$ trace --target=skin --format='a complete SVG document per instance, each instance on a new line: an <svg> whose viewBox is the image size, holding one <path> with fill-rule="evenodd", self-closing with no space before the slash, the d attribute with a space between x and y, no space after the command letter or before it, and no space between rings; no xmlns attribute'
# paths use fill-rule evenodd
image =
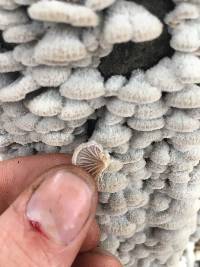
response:
<svg viewBox="0 0 200 267"><path fill-rule="evenodd" d="M1 250L0 257L0 266L19 267L33 267L37 266L44 267L94 267L122 267L116 258L110 254L97 248L99 240L99 228L95 219L95 214L97 199L97 194L93 179L89 175L79 168L72 166L70 157L62 154L53 154L49 155L41 155L17 158L0 162L0 243ZM33 191L48 175L52 175L53 173L65 169L77 175L89 183L94 194L94 199L90 218L77 237L76 241L66 247L56 244L46 238L40 233L32 229L30 224L24 214L26 205Z"/></svg>

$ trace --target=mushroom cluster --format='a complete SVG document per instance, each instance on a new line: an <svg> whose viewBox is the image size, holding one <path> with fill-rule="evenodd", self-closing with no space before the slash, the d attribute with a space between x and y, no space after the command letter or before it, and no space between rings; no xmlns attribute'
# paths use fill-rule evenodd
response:
<svg viewBox="0 0 200 267"><path fill-rule="evenodd" d="M2 159L29 155L35 153L51 153L56 152L73 154L73 163L87 170L95 179L99 194L99 202L97 212L97 218L101 231L100 246L117 256L125 267L176 267L190 238L198 238L197 218L200 205L200 91L200 60L198 56L200 34L198 24L200 17L198 0L188 1L175 0L176 8L166 16L165 21L169 26L169 30L172 35L171 46L177 51L171 58L165 57L148 70L133 70L130 76L114 75L105 80L98 68L100 58L106 56L112 51L114 44L131 41L136 43L150 41L160 36L163 26L159 19L142 6L132 1L116 0L0 0L0 28L4 42L12 45L0 53L0 150Z"/></svg>

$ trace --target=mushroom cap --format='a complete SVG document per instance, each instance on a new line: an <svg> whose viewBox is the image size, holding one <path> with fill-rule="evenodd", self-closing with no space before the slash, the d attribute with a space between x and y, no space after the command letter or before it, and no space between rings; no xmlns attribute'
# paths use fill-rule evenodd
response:
<svg viewBox="0 0 200 267"><path fill-rule="evenodd" d="M64 83L69 77L71 72L70 68L66 67L58 66L51 67L53 66L48 66L42 65L44 66L38 66L34 68L33 67L30 71L33 77L38 84L43 87L57 87Z"/></svg>
<svg viewBox="0 0 200 267"><path fill-rule="evenodd" d="M184 53L176 52L173 57L172 60L172 66L179 81L185 84L198 83L200 82L200 59L196 56L190 53Z"/></svg>
<svg viewBox="0 0 200 267"><path fill-rule="evenodd" d="M14 59L13 52L11 51L7 52L0 53L0 72L3 73L14 72L23 70L23 66L18 62Z"/></svg>
<svg viewBox="0 0 200 267"><path fill-rule="evenodd" d="M131 131L128 127L120 125L116 124L118 125L109 126L101 127L103 128L97 127L95 130L92 135L91 139L101 144L105 147L111 148L112 147L116 147L125 143L130 140L132 132Z"/></svg>
<svg viewBox="0 0 200 267"><path fill-rule="evenodd" d="M128 119L127 124L133 129L139 131L143 131L147 132L148 131L152 131L160 129L164 127L165 123L164 119L162 117L160 118L153 119L149 120L145 120L137 119L133 117Z"/></svg>
<svg viewBox="0 0 200 267"><path fill-rule="evenodd" d="M26 131L34 131L35 127L39 120L39 117L31 113L26 113L26 114L16 119L14 123L19 129Z"/></svg>
<svg viewBox="0 0 200 267"><path fill-rule="evenodd" d="M196 85L188 85L182 90L181 91L168 94L167 93L166 100L167 104L173 107L186 109L195 108L199 108L200 106L200 87Z"/></svg>
<svg viewBox="0 0 200 267"><path fill-rule="evenodd" d="M51 0L53 1L41 1L34 3L29 7L28 11L29 15L32 19L51 22L64 23L70 24L74 26L85 27L93 27L98 25L98 17L96 13L94 12L89 8L85 6L62 2L55 0Z"/></svg>
<svg viewBox="0 0 200 267"><path fill-rule="evenodd" d="M35 128L35 130L37 133L46 134L51 132L54 131L54 132L64 130L66 126L65 122L56 117L44 117L38 122ZM71 129L71 133L73 130L74 129Z"/></svg>
<svg viewBox="0 0 200 267"><path fill-rule="evenodd" d="M39 87L39 86L34 80L31 76L32 75L22 76L16 80L7 86L4 87L0 89L0 101L5 102L15 102L24 99L28 93L32 92L40 88Z"/></svg>
<svg viewBox="0 0 200 267"><path fill-rule="evenodd" d="M103 81L103 79L100 74L96 69L89 68L86 68L82 69L78 69L74 72L71 75L68 80L61 85L60 90L61 95L65 97L70 99L81 100L88 100L97 98L103 96L105 92Z"/></svg>
<svg viewBox="0 0 200 267"><path fill-rule="evenodd" d="M158 64L147 70L145 74L145 77L147 80L151 85L156 87L163 91L167 92L171 92L178 91L182 90L184 86L185 85L181 83L176 76L172 67L172 64L171 59L167 58L164 58L160 60Z"/></svg>
<svg viewBox="0 0 200 267"><path fill-rule="evenodd" d="M118 192L124 189L128 185L128 181L127 177L121 172L117 172L119 173L106 173L103 175L99 176L96 178L96 182L97 188L99 192L104 192L113 193Z"/></svg>
<svg viewBox="0 0 200 267"><path fill-rule="evenodd" d="M138 105L137 106L135 110L134 117L137 119L145 120L152 119L156 119L161 117L165 114L166 114L169 108L162 100L159 100L159 101L148 104Z"/></svg>
<svg viewBox="0 0 200 267"><path fill-rule="evenodd" d="M46 144L52 146L61 146L69 144L73 141L74 138L72 134L64 132L66 131L64 129L63 131L53 132L48 133L41 136L41 141Z"/></svg>
<svg viewBox="0 0 200 267"><path fill-rule="evenodd" d="M185 113L185 112L177 110L173 110L175 111L171 114L172 115L166 116L165 121L166 122L165 127L169 130L171 130L177 132L192 132L198 129L200 125L199 122L199 120L195 119L192 118Z"/></svg>
<svg viewBox="0 0 200 267"><path fill-rule="evenodd" d="M159 100L161 96L161 94L160 90L155 87L153 87L148 83L145 80L144 73L143 73L139 71L137 72L133 72L133 73L130 79L127 84L123 87L121 89L118 94L119 99L124 101L131 102L139 104L145 104L154 102Z"/></svg>
<svg viewBox="0 0 200 267"><path fill-rule="evenodd" d="M63 107L59 116L60 119L65 121L69 121L78 120L86 118L94 112L94 110L90 107L86 101L83 101L66 99L64 103Z"/></svg>
<svg viewBox="0 0 200 267"><path fill-rule="evenodd" d="M34 58L38 64L53 65L68 65L72 61L76 61L81 60L86 58L87 52L83 43L79 40L78 31L73 30L68 27L55 27L50 29L36 45L34 51Z"/></svg>
<svg viewBox="0 0 200 267"><path fill-rule="evenodd" d="M135 112L135 104L129 102L123 101L120 100L116 98L113 98L109 100L106 105L107 109L113 114L120 117L132 117Z"/></svg>
<svg viewBox="0 0 200 267"><path fill-rule="evenodd" d="M62 98L57 91L52 89L47 89L49 90L45 91L38 95L29 99L25 100L25 106L34 114L40 116L49 117L54 116L60 113L62 108Z"/></svg>
<svg viewBox="0 0 200 267"><path fill-rule="evenodd" d="M33 41L38 39L44 32L44 27L42 23L34 22L31 23L15 25L14 25L10 27L3 32L3 37L6 43L25 43Z"/></svg>

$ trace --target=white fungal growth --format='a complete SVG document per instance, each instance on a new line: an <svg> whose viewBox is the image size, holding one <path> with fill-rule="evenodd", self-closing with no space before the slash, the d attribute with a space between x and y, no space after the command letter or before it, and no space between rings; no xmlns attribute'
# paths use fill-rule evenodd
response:
<svg viewBox="0 0 200 267"><path fill-rule="evenodd" d="M0 72L2 73L13 72L23 70L23 66L18 62L14 59L13 54L12 52L3 52L5 53L0 53Z"/></svg>
<svg viewBox="0 0 200 267"><path fill-rule="evenodd" d="M25 102L26 107L30 110L29 111L36 115L41 116L49 117L54 116L60 113L62 108L62 98L58 93L56 90L48 90L44 92L33 98L26 101Z"/></svg>
<svg viewBox="0 0 200 267"><path fill-rule="evenodd" d="M84 169L94 177L96 177L102 174L108 166L109 164L109 155L105 152L103 150L102 146L93 141L84 144L82 144L75 149L72 159L72 163L75 165L82 167Z"/></svg>
<svg viewBox="0 0 200 267"><path fill-rule="evenodd" d="M74 26L80 26L84 27L97 26L98 22L98 18L96 14L89 8L82 6L69 3L67 3L55 0L51 0L53 1L40 1L32 5L31 6L28 11L31 18L38 20L44 21L55 22L65 23L70 24Z"/></svg>
<svg viewBox="0 0 200 267"><path fill-rule="evenodd" d="M37 66L36 59L35 61L34 54L35 42L29 42L31 43L21 44L19 45L14 48L13 52L13 56L16 61L21 63L22 65L30 67L34 67Z"/></svg>
<svg viewBox="0 0 200 267"><path fill-rule="evenodd" d="M119 99L123 100L124 101L131 102L139 104L145 104L154 102L160 99L161 95L161 94L160 90L155 87L153 87L148 83L144 80L144 73L140 72L133 72L132 76L128 83L120 90L118 95Z"/></svg>
<svg viewBox="0 0 200 267"><path fill-rule="evenodd" d="M200 216L200 88L200 0L173 0L175 7L164 19L168 32L171 36L170 45L176 51L171 58L166 57L146 71L129 67L110 69L108 74L104 68L107 59L101 64L100 59L113 51L111 60L118 50L115 44L135 42L140 49L140 42L145 42L148 49L148 42L160 36L163 28L161 21L139 2L119 0L0 0L0 27L3 39L0 54L0 160L33 154L56 153L73 154L72 163L80 167L93 176L98 192L98 205L96 217L101 233L100 246L108 250L116 256L124 267L176 267L189 241L199 238ZM118 59L125 63L128 57L123 44L120 49L124 50L124 58Z"/></svg>
<svg viewBox="0 0 200 267"><path fill-rule="evenodd" d="M30 75L19 78L7 86L4 87L0 89L0 101L5 102L14 102L19 101L25 98L26 94L27 94L36 90L39 89L39 86L38 86Z"/></svg>
<svg viewBox="0 0 200 267"><path fill-rule="evenodd" d="M59 67L53 66L55 67L47 66L38 66L34 68L29 69L34 79L40 86L45 87L57 87L66 81L69 77L71 72L70 68L66 67L62 67L58 66Z"/></svg>
<svg viewBox="0 0 200 267"><path fill-rule="evenodd" d="M77 61L83 59L87 56L87 52L84 45L80 40L78 34L78 30L74 31L68 27L57 27L50 29L38 43L35 47L34 54L35 59L38 64L53 65L67 65L71 61Z"/></svg>
<svg viewBox="0 0 200 267"><path fill-rule="evenodd" d="M61 86L60 91L61 95L65 96L67 98L78 100L88 100L97 98L103 96L105 92L103 81L103 79L100 74L96 69L90 69L84 68L86 69L79 69L75 71L65 83Z"/></svg>
<svg viewBox="0 0 200 267"><path fill-rule="evenodd" d="M28 17L23 9L18 8L18 9L12 11L8 10L0 10L0 29L3 30L7 29L8 27L16 25L21 24L28 22Z"/></svg>
<svg viewBox="0 0 200 267"><path fill-rule="evenodd" d="M27 43L31 41L37 40L44 32L44 27L43 25L36 22L32 22L34 23L30 23L19 25L15 25L9 28L3 32L3 36L4 40L8 43Z"/></svg>
<svg viewBox="0 0 200 267"><path fill-rule="evenodd" d="M195 108L199 108L200 106L200 87L196 85L189 85L179 92L175 92L167 95L166 98L166 100L167 104L173 107L180 108L188 108L186 109Z"/></svg>
<svg viewBox="0 0 200 267"><path fill-rule="evenodd" d="M59 118L65 121L69 121L78 120L85 118L86 118L93 113L94 110L90 107L86 101L71 100L67 99L66 99L64 103L63 107L59 116Z"/></svg>
<svg viewBox="0 0 200 267"><path fill-rule="evenodd" d="M106 147L116 147L127 142L131 137L131 130L127 127L119 125L113 125L113 126L98 128L95 130L92 136L92 140L94 140L99 143Z"/></svg>
<svg viewBox="0 0 200 267"><path fill-rule="evenodd" d="M189 84L194 83L199 83L200 81L200 77L199 73L200 69L200 59L196 56L192 54L186 53L188 54L183 53L179 53L177 52L172 59L173 66L175 71L175 73L178 79L183 83Z"/></svg>

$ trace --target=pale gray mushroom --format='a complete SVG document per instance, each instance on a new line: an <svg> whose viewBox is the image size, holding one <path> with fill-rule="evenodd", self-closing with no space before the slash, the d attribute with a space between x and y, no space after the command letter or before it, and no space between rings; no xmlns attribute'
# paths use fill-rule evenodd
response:
<svg viewBox="0 0 200 267"><path fill-rule="evenodd" d="M183 52L190 53L194 52L198 50L200 46L199 29L199 23L191 22L189 20L189 22L182 24L173 29L172 34L172 38L170 42L171 47L178 51Z"/></svg>
<svg viewBox="0 0 200 267"><path fill-rule="evenodd" d="M59 117L61 120L68 121L78 120L86 118L94 112L94 110L90 107L86 101L82 101L76 100L66 99L64 102L64 104L60 114Z"/></svg>
<svg viewBox="0 0 200 267"><path fill-rule="evenodd" d="M111 173L106 173L103 175L96 178L96 182L98 191L102 192L113 193L118 192L124 189L128 184L128 180L126 176L123 173L119 172L115 174Z"/></svg>
<svg viewBox="0 0 200 267"><path fill-rule="evenodd" d="M62 1L53 0L51 1L39 1L31 5L28 10L29 16L33 19L43 21L53 22L64 23L70 24L74 26L85 27L92 27L97 26L98 22L98 18L97 14L90 9L85 6L62 2Z"/></svg>
<svg viewBox="0 0 200 267"><path fill-rule="evenodd" d="M166 17L165 16L165 21L169 26L173 28L185 21L189 20L193 20L199 18L200 14L198 7L195 4L191 3L184 3L184 1L182 2L177 4L174 10L168 13Z"/></svg>
<svg viewBox="0 0 200 267"><path fill-rule="evenodd" d="M129 102L118 100L120 99L115 98L111 98L106 104L107 109L113 114L120 117L132 117L135 112L135 104Z"/></svg>
<svg viewBox="0 0 200 267"><path fill-rule="evenodd" d="M160 212L168 209L169 207L169 203L170 205L171 199L169 197L162 193L158 192L156 193L152 196L152 197L150 201L150 207L156 212Z"/></svg>
<svg viewBox="0 0 200 267"><path fill-rule="evenodd" d="M200 145L200 131L198 130L195 131L191 133L177 133L177 135L176 135L172 138L172 142L178 145L183 146L187 146Z"/></svg>
<svg viewBox="0 0 200 267"><path fill-rule="evenodd" d="M68 65L72 61L77 61L83 59L87 57L87 53L86 49L84 45L79 38L78 34L79 34L78 30L73 30L72 28L68 27L57 26L50 29L44 36L36 45L34 51L34 56L35 60L38 64L53 65Z"/></svg>
<svg viewBox="0 0 200 267"><path fill-rule="evenodd" d="M8 27L20 24L26 23L28 22L28 18L25 11L23 9L17 8L19 9L11 10L4 10L0 9L0 29L3 30L7 29Z"/></svg>
<svg viewBox="0 0 200 267"><path fill-rule="evenodd" d="M39 89L39 85L35 82L31 75L26 75L28 76L21 77L16 80L7 86L4 87L0 89L0 101L5 102L14 102L22 100L26 97L27 94L36 90Z"/></svg>
<svg viewBox="0 0 200 267"><path fill-rule="evenodd" d="M118 216L126 214L128 210L126 200L122 191L119 192L111 194L109 198L108 203L105 207L106 211L111 215L116 215Z"/></svg>
<svg viewBox="0 0 200 267"><path fill-rule="evenodd" d="M25 100L25 105L32 113L36 115L41 116L49 117L54 116L60 113L62 109L62 98L59 94L58 91L52 89L48 89L50 90L45 91L38 95L29 99Z"/></svg>
<svg viewBox="0 0 200 267"><path fill-rule="evenodd" d="M127 123L130 128L134 129L134 130L147 132L150 131L150 132L156 130L160 129L164 127L165 123L164 119L162 117L160 118L148 120L145 120L137 119L133 117L133 118L128 119Z"/></svg>
<svg viewBox="0 0 200 267"><path fill-rule="evenodd" d="M135 232L136 228L136 225L134 223L130 223L126 218L127 217L121 216L115 216L114 220L112 220L110 224L104 226L105 230L108 232L109 232L114 235L121 237L128 237L132 236Z"/></svg>
<svg viewBox="0 0 200 267"><path fill-rule="evenodd" d="M165 114L166 114L169 108L164 101L160 100L149 104L137 105L136 109L135 110L134 117L138 119L144 120L151 119L156 119L161 117Z"/></svg>
<svg viewBox="0 0 200 267"><path fill-rule="evenodd" d="M169 58L163 58L165 59L161 59L158 64L147 70L145 74L145 77L151 85L159 88L163 91L170 92L179 91L183 89L184 85L178 79L173 71L172 62Z"/></svg>
<svg viewBox="0 0 200 267"><path fill-rule="evenodd" d="M14 122L15 126L22 130L27 131L29 132L34 131L36 125L39 121L39 117L31 113L26 113L26 114L22 116L17 118Z"/></svg>
<svg viewBox="0 0 200 267"><path fill-rule="evenodd" d="M6 52L0 53L0 73L3 73L14 72L23 70L23 66L18 62L14 59L13 54L13 52L11 51Z"/></svg>
<svg viewBox="0 0 200 267"><path fill-rule="evenodd" d="M28 111L23 104L23 102L21 101L17 102L12 102L8 103L8 102L2 104L1 106L4 112L4 114L5 114L10 118L19 118L25 115ZM6 119L7 121L7 118Z"/></svg>
<svg viewBox="0 0 200 267"><path fill-rule="evenodd" d="M9 133L11 135L17 135L21 136L22 134L22 136L26 134L26 131L24 131L20 129L16 126L15 125L12 121L8 121L4 123L3 126L7 133Z"/></svg>
<svg viewBox="0 0 200 267"><path fill-rule="evenodd" d="M146 212L145 210L140 208L141 209L133 209L129 210L127 214L127 218L129 221L138 225L144 224L146 220ZM134 241L135 244L134 236L132 238Z"/></svg>
<svg viewBox="0 0 200 267"><path fill-rule="evenodd" d="M199 108L200 106L200 91L199 86L191 84L192 85L187 85L184 89L178 92L175 92L167 95L166 98L167 104L173 107L186 109L195 108Z"/></svg>
<svg viewBox="0 0 200 267"><path fill-rule="evenodd" d="M0 137L0 147L2 147L9 146L13 141L12 136L9 134L6 133L2 134L1 132Z"/></svg>
<svg viewBox="0 0 200 267"><path fill-rule="evenodd" d="M162 25L158 18L153 15L142 6L137 4L133 2L123 1L119 0L109 10L107 15L105 18L105 24L103 33L103 37L105 41L109 43L126 42L131 40L134 42L141 42L148 41L152 40L156 38L161 34L162 30ZM144 23L146 20L147 24ZM148 28L145 26L148 25Z"/></svg>
<svg viewBox="0 0 200 267"><path fill-rule="evenodd" d="M34 51L36 43L33 40L33 42L22 44L16 45L13 51L13 56L15 60L25 66L32 67L34 67L38 65L38 64L35 60L34 55Z"/></svg>
<svg viewBox="0 0 200 267"><path fill-rule="evenodd" d="M200 67L200 59L196 56L189 53L184 53L176 52L172 59L173 68L177 77L181 82L185 84L198 83L200 82L200 73L199 75Z"/></svg>
<svg viewBox="0 0 200 267"><path fill-rule="evenodd" d="M160 90L155 87L152 87L149 83L145 81L145 76L143 72L139 71L133 71L132 75L130 79L127 84L123 87L121 89L118 94L119 99L123 100L124 101L131 102L139 104L145 104L154 102L159 100L161 96L161 94Z"/></svg>
<svg viewBox="0 0 200 267"><path fill-rule="evenodd" d="M41 37L45 30L43 24L37 22L33 22L31 23L15 25L14 25L10 27L3 32L3 37L6 43L27 43L36 40L40 37Z"/></svg>
<svg viewBox="0 0 200 267"><path fill-rule="evenodd" d="M131 139L131 147L134 149L141 149L145 148L151 144L153 142L157 141L161 141L162 139L162 132L159 130L153 130L155 131L143 132L134 132Z"/></svg>
<svg viewBox="0 0 200 267"><path fill-rule="evenodd" d="M130 149L125 153L119 153L115 152L114 155L114 157L121 161L123 164L134 163L139 161L142 160L144 153L145 152L141 149L142 150L136 149L137 150L131 149Z"/></svg>
<svg viewBox="0 0 200 267"><path fill-rule="evenodd" d="M60 131L66 128L66 126L65 122L56 117L43 117L45 118L41 118L41 119L34 128L35 128L35 131L42 134L46 134L52 131L57 132L55 131ZM72 130L70 127L71 132L73 131L73 127Z"/></svg>
<svg viewBox="0 0 200 267"><path fill-rule="evenodd" d="M93 133L91 140L95 140L97 142L101 144L105 147L111 148L112 147L116 147L127 142L131 137L131 131L128 127L120 125L115 125L111 126L106 126L101 128L97 127Z"/></svg>
<svg viewBox="0 0 200 267"><path fill-rule="evenodd" d="M30 69L30 73L31 73L34 79L40 86L45 87L57 87L64 83L69 77L71 73L71 72L70 68L66 67L58 66L51 67L53 66L38 66L34 68L32 68Z"/></svg>
<svg viewBox="0 0 200 267"><path fill-rule="evenodd" d="M2 9L9 10L13 10L17 8L18 6L15 2L14 0L0 0L0 8Z"/></svg>
<svg viewBox="0 0 200 267"><path fill-rule="evenodd" d="M106 110L103 116L103 118L101 118L102 124L109 125L107 126L111 125L110 126L124 122L124 118L120 116L115 115L107 110Z"/></svg>
<svg viewBox="0 0 200 267"><path fill-rule="evenodd" d="M101 243L101 247L106 250L111 251L114 253L118 248L120 244L120 242L117 237L113 236L115 235L110 235L109 237L102 242Z"/></svg>
<svg viewBox="0 0 200 267"><path fill-rule="evenodd" d="M199 120L189 117L185 112L177 110L174 110L173 113L168 116L166 116L165 121L166 122L165 127L169 130L171 130L177 132L192 132L198 129L200 125L199 122Z"/></svg>
<svg viewBox="0 0 200 267"><path fill-rule="evenodd" d="M147 204L148 200L148 198L146 194L140 190L137 189L132 186L129 186L129 187L125 189L124 194L125 197L127 202L127 205L130 210L145 206Z"/></svg>
<svg viewBox="0 0 200 267"><path fill-rule="evenodd" d="M122 170L125 174L129 174L133 172L136 172L144 168L146 164L146 161L143 159L142 159L138 161L133 163L124 164L124 165L122 169Z"/></svg>
<svg viewBox="0 0 200 267"><path fill-rule="evenodd" d="M150 158L154 163L162 165L168 165L168 164L170 161L170 149L168 144L166 143L168 142L161 141L163 142L158 142L154 145L152 150L150 154Z"/></svg>
<svg viewBox="0 0 200 267"><path fill-rule="evenodd" d="M112 149L113 153L124 154L126 154L128 151L130 147L130 146L129 142L127 142L123 144L116 147L113 147Z"/></svg>
<svg viewBox="0 0 200 267"><path fill-rule="evenodd" d="M119 91L124 85L126 81L126 78L124 76L118 75L114 75L110 77L105 83L105 96L108 97L113 96L117 96Z"/></svg>
<svg viewBox="0 0 200 267"><path fill-rule="evenodd" d="M56 132L52 132L45 134L44 133L41 137L41 141L46 144L52 146L61 146L69 144L73 141L74 138L72 134L70 133L68 133L68 131L63 130L61 131Z"/></svg>
<svg viewBox="0 0 200 267"><path fill-rule="evenodd" d="M61 95L65 97L70 99L81 100L88 100L97 98L103 96L105 92L103 81L103 79L101 75L96 69L89 68L86 68L82 69L78 69L74 72L71 75L68 80L61 85L60 90Z"/></svg>

